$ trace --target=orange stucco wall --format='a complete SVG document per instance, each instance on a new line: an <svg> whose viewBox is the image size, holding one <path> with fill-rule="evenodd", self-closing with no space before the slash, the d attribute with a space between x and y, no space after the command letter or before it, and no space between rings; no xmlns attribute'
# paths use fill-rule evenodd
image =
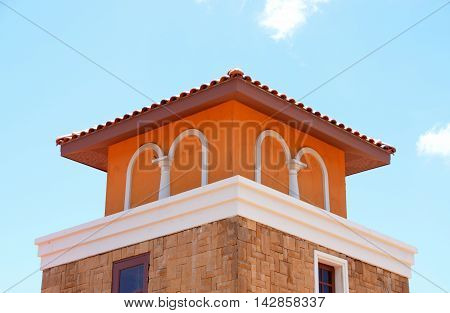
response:
<svg viewBox="0 0 450 313"><path fill-rule="evenodd" d="M346 218L345 171L345 157L343 151L253 109L237 101L229 101L222 104L153 130L110 146L108 153L108 173L105 215L113 214L123 210L124 205L126 174L129 161L134 152L145 143L152 142L158 144L167 155L173 140L184 130L194 128L203 132L208 140L209 173L208 178L209 183L238 175L254 180L255 141L262 130L271 129L279 133L285 140L290 149L292 158L301 147L311 147L319 153L328 168L331 211ZM186 137L176 149L174 160L171 166L171 195L176 194L200 186L201 180L201 143L196 137ZM145 152L140 155L134 166L131 193L131 207L157 200L160 178L160 168L150 161L157 157L151 152ZM280 142L268 136L262 143L262 183L284 193L288 193L288 172L283 151ZM319 163L307 154L301 161L308 164L308 168L301 171L298 176L301 199L323 208L323 199L322 176Z"/></svg>

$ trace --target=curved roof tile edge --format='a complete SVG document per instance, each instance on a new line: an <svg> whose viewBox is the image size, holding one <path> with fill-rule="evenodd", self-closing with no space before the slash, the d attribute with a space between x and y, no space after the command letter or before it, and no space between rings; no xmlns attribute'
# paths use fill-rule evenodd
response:
<svg viewBox="0 0 450 313"><path fill-rule="evenodd" d="M124 116L115 118L115 119L88 129L59 137L56 140L56 145L62 145L95 132L97 132L107 127L111 127L127 119L132 118L148 111L164 105L170 104L180 99L194 94L199 91L211 88L228 80L231 78L236 78L241 79L259 88L264 91L269 93L313 115L326 121L342 130L352 134L360 139L381 149L393 155L396 151L396 148L385 143L380 140L373 139L362 133L349 127L342 123L308 107L292 98L288 98L285 94L281 94L275 89L271 89L266 85L261 84L261 82L257 80L253 80L250 76L244 74L242 70L236 68L228 71L227 75L223 76L216 80L212 80L209 84L203 84L199 87L190 89L189 92L185 91L181 92L179 95L170 97L169 99L163 99L158 103L154 103L150 105L126 114Z"/></svg>

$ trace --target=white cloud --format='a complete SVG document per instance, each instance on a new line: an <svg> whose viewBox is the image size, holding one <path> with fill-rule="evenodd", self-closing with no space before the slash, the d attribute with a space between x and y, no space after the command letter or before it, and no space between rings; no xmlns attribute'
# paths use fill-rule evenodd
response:
<svg viewBox="0 0 450 313"><path fill-rule="evenodd" d="M440 128L436 127L429 130L420 136L417 142L417 150L419 154L424 155L436 156L445 158L450 160L450 123L445 126Z"/></svg>
<svg viewBox="0 0 450 313"><path fill-rule="evenodd" d="M263 27L273 31L272 38L276 40L279 40L287 38L291 36L297 28L305 24L310 15L317 12L319 8L319 4L328 2L328 0L266 0L264 9L260 17L259 24Z"/></svg>

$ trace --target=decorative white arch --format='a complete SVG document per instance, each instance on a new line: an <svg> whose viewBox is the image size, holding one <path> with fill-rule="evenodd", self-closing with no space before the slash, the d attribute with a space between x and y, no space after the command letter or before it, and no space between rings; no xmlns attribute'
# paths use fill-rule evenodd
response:
<svg viewBox="0 0 450 313"><path fill-rule="evenodd" d="M136 160L140 154L146 150L152 150L157 153L158 159L155 161L161 160L165 157L160 147L156 144L152 143L147 143L138 148L133 155L130 160L127 169L126 178L125 195L124 206L124 210L130 209L131 186L132 180L132 174L134 165ZM161 171L161 178L159 194L159 198L161 198L161 184L163 183L162 174L163 174Z"/></svg>
<svg viewBox="0 0 450 313"><path fill-rule="evenodd" d="M329 187L329 185L328 172L324 161L318 152L311 148L307 147L300 149L297 154L295 159L299 162L300 162L303 155L308 154L312 155L319 163L321 168L322 174L322 181L324 197L324 204L325 208L323 208L327 211L330 211ZM297 193L300 194L300 191Z"/></svg>
<svg viewBox="0 0 450 313"><path fill-rule="evenodd" d="M196 129L189 129L184 131L175 138L169 150L168 157L168 172L167 170L168 176L167 178L170 182L170 165L173 160L176 149L181 140L188 136L196 136L200 140L202 148L201 173L201 186L208 185L208 142L206 136L200 131ZM170 196L170 190L168 186L167 188Z"/></svg>
<svg viewBox="0 0 450 313"><path fill-rule="evenodd" d="M257 183L261 183L261 171L262 155L261 151L263 142L266 137L272 137L276 139L281 145L285 154L286 164L291 160L291 155L290 150L283 137L278 133L272 130L265 130L261 132L256 141L255 148L255 180Z"/></svg>

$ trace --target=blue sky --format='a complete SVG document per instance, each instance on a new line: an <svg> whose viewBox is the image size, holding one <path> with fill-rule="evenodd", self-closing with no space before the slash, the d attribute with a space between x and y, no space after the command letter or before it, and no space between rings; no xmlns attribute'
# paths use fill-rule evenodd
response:
<svg viewBox="0 0 450 313"><path fill-rule="evenodd" d="M354 1L350 0L194 1L173 2L125 1L41 1L37 2L2 0L125 80L155 100L162 99L223 75L229 68L240 67L249 75L295 98L299 98L356 60L443 4L443 0ZM350 219L416 246L419 251L414 269L441 287L450 290L450 272L441 269L448 266L450 231L450 202L449 198L450 148L450 9L450 5L306 98L303 102L369 135L394 145L398 150L390 166L347 177L348 214ZM106 174L62 158L54 142L56 136L92 126L146 105L150 102L0 4L0 102L2 111L0 169L2 174L0 231L2 248L0 290L4 290L40 267L34 238L100 217L104 212ZM41 276L40 271L10 290L14 292L39 292ZM417 292L437 292L441 291L415 273L411 281L411 290Z"/></svg>

